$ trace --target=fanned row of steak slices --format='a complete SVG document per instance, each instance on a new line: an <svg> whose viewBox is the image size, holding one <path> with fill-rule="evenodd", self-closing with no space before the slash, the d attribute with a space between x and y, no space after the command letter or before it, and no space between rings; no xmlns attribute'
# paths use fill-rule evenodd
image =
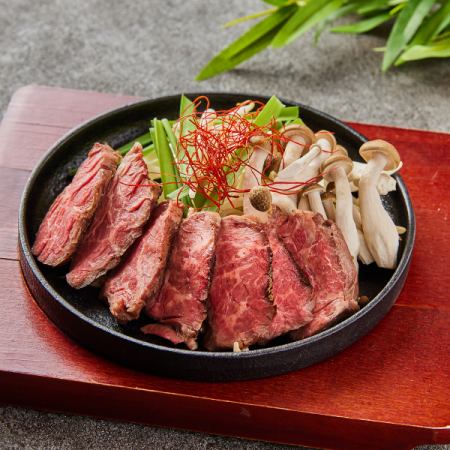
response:
<svg viewBox="0 0 450 450"><path fill-rule="evenodd" d="M255 216L229 216L221 219L219 214L205 211L193 213L183 220L183 209L173 200L156 205L161 190L148 182L147 168L142 156L142 147L138 144L125 156L116 171L120 156L106 145L96 143L71 183L56 199L39 228L33 251L41 262L54 266L64 264L72 257L72 263L66 281L77 289L102 280L101 296L107 300L112 314L122 323L137 319L143 311L156 322L142 327L144 333L156 335L177 344L184 343L189 349L197 349L200 337L208 350L243 350L254 345L262 345L279 336L289 333L292 339L302 339L329 327L342 317L357 310L358 283L356 270L344 239L334 223L323 219L321 215L302 211L287 215L275 208L268 223L260 223Z"/></svg>

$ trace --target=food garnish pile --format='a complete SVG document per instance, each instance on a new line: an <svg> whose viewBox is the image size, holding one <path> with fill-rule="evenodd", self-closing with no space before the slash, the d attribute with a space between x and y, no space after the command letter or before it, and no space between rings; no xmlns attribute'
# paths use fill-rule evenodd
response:
<svg viewBox="0 0 450 450"><path fill-rule="evenodd" d="M366 163L352 161L330 131L312 131L300 120L298 107L285 106L274 96L265 104L249 100L226 110L213 110L206 96L191 101L182 95L178 120L152 119L150 131L115 151L108 144L95 144L69 184L55 200L41 223L33 247L33 253L41 263L54 267L68 264L67 282L76 290L92 285L100 288L100 297L107 300L111 312L122 325L145 316L149 323L141 328L142 332L191 349L246 351L251 347L264 345L281 336L293 340L306 338L326 329L357 311L368 299L358 292L358 264L374 264L381 268L395 269L400 233L407 231L395 224L383 205L382 196L396 189L394 174L402 165L398 152L390 143L380 140L366 142L358 151Z"/></svg>

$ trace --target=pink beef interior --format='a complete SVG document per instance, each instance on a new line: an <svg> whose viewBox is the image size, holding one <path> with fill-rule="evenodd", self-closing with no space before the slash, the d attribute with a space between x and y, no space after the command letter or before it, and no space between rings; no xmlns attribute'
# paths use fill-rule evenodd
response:
<svg viewBox="0 0 450 450"><path fill-rule="evenodd" d="M269 225L268 230L269 241L273 256L272 257L273 296L276 309L276 314L270 326L270 339L274 338L292 330L298 329L310 322L313 318L312 311L314 307L314 300L312 294L312 289L308 279L295 263L281 241L277 234L275 227Z"/></svg>
<svg viewBox="0 0 450 450"><path fill-rule="evenodd" d="M268 338L270 325L275 313L271 295L271 253L267 238L261 225L244 216L229 216L222 219L216 250L216 261L211 284L208 318L209 322L209 329L205 344L208 350L231 349L236 341L241 349L257 343L264 343Z"/></svg>
<svg viewBox="0 0 450 450"><path fill-rule="evenodd" d="M277 231L289 252L302 271L306 273L312 285L315 306L313 311L314 317L310 323L293 334L294 338L306 337L316 333L334 324L338 318L347 313L357 310L358 306L356 301L357 293L357 273L343 236L333 222L324 220L321 215L306 211L297 211L289 216L276 211Z"/></svg>
<svg viewBox="0 0 450 450"><path fill-rule="evenodd" d="M149 185L147 167L143 159L141 144L136 144L127 154L122 161L99 207L92 223L80 245L72 263L71 270L66 277L69 284L75 288L85 287L117 265L125 252L136 239L142 234L142 230L150 215L151 210L157 200L160 190Z"/></svg>
<svg viewBox="0 0 450 450"><path fill-rule="evenodd" d="M108 300L111 312L121 323L137 319L148 300L152 299L160 287L172 239L178 227L182 217L182 208L178 206L176 201L162 202L152 213L150 220L142 235L132 248L118 268L108 276L103 287L101 295Z"/></svg>
<svg viewBox="0 0 450 450"><path fill-rule="evenodd" d="M39 261L50 266L58 266L67 262L76 250L114 174L120 159L120 155L107 145L95 143L87 157L80 166L71 183L56 198L40 226L32 251Z"/></svg>
<svg viewBox="0 0 450 450"><path fill-rule="evenodd" d="M176 344L184 341L190 349L197 349L197 338L207 314L206 303L210 281L211 270L220 222L220 214L209 212L199 212L191 215L183 221L176 236L166 272L163 286L154 302L149 303L147 310L149 315L164 325L150 325L143 328L143 332L155 334L170 340ZM173 329L175 333L168 331L164 327Z"/></svg>

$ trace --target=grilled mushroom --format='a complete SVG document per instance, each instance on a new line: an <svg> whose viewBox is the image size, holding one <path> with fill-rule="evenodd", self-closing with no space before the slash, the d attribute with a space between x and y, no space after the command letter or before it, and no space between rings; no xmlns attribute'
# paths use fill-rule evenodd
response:
<svg viewBox="0 0 450 450"><path fill-rule="evenodd" d="M242 185L245 190L251 190L252 188L261 184L261 179L264 168L265 162L271 150L269 141L265 140L263 136L254 136L250 142L254 148L251 157L250 155L249 163L244 172ZM244 214L248 214L259 215L257 210L252 205L249 199L249 194L245 193L243 201L243 210Z"/></svg>
<svg viewBox="0 0 450 450"><path fill-rule="evenodd" d="M249 200L251 204L257 211L261 212L266 213L270 212L272 204L272 200L270 191L267 186L256 186L251 189L249 196Z"/></svg>
<svg viewBox="0 0 450 450"><path fill-rule="evenodd" d="M308 152L303 156L292 163L287 168L280 171L274 181L274 187L284 189L293 187L297 183L301 183L313 177L315 175L309 176L311 172L306 170L310 162L316 158L320 153L322 149L318 146L313 144ZM273 192L272 197L273 204L276 205L285 212L293 212L297 207L297 195L296 193L289 195Z"/></svg>
<svg viewBox="0 0 450 450"><path fill-rule="evenodd" d="M380 175L383 170L394 170L400 165L400 157L395 147L386 141L380 140L375 140L364 143L361 147L359 152L363 159L367 162L367 166L361 176L359 184L359 193L361 216L364 234L368 247L376 262L379 267L392 269L396 266L399 241L396 227L393 221L383 206L377 187Z"/></svg>
<svg viewBox="0 0 450 450"><path fill-rule="evenodd" d="M337 154L330 157L322 164L322 172L325 179L335 183L336 193L336 223L343 235L352 256L356 265L359 249L359 240L357 231L353 216L353 203L352 196L348 179L348 175L352 169L352 162L349 157Z"/></svg>
<svg viewBox="0 0 450 450"><path fill-rule="evenodd" d="M282 134L283 139L288 140L283 155L283 157L280 168L284 169L307 152L311 144L314 142L315 138L314 134L311 129L304 125L293 124L285 127L285 128Z"/></svg>
<svg viewBox="0 0 450 450"><path fill-rule="evenodd" d="M285 182L296 183L305 183L318 175L322 161L328 157L330 152L334 150L336 143L333 135L326 131L321 131L315 134L316 142L310 146L309 150L306 154L289 165L287 168L280 171L273 185L280 188L286 188ZM286 212L293 212L297 207L297 194L289 195L285 195L273 192L272 196L273 204L276 205ZM277 186L276 183L277 181L281 183Z"/></svg>
<svg viewBox="0 0 450 450"><path fill-rule="evenodd" d="M386 171L386 170L381 172L377 185L377 189L380 195L385 195L391 192L396 190L396 180L391 176L396 172L402 168L402 164L401 160L399 164L394 170ZM367 165L366 163L354 162L352 171L349 178L353 187L352 192L358 191L360 178L365 169Z"/></svg>
<svg viewBox="0 0 450 450"><path fill-rule="evenodd" d="M336 147L333 153L333 155L338 155L348 156L348 151L341 145L336 145Z"/></svg>

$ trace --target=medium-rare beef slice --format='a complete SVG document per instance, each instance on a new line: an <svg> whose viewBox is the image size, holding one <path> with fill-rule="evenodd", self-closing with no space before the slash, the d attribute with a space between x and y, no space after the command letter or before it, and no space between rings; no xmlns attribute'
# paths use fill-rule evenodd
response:
<svg viewBox="0 0 450 450"><path fill-rule="evenodd" d="M209 212L197 212L182 221L174 242L161 289L154 301L148 302L146 310L149 316L157 320L161 324L151 324L142 328L143 333L154 334L170 340L176 344L183 342L194 351L197 347L197 338L207 314L206 302L210 283L210 278L220 221L220 214Z"/></svg>
<svg viewBox="0 0 450 450"><path fill-rule="evenodd" d="M122 256L131 245L142 233L143 227L147 221L160 193L160 188L149 185L147 167L142 154L142 147L138 142L126 155L119 166L107 192L104 196L91 224L76 253L72 262L71 271L67 274L66 279L71 286L78 289L87 286L113 268L118 265Z"/></svg>
<svg viewBox="0 0 450 450"><path fill-rule="evenodd" d="M142 235L135 243L117 269L108 274L100 296L108 300L111 313L116 317L119 322L124 323L138 318L147 301L153 297L159 290L163 276L172 240L182 218L183 209L174 201L161 203L152 213L149 221Z"/></svg>
<svg viewBox="0 0 450 450"><path fill-rule="evenodd" d="M40 225L32 251L39 261L50 266L58 266L67 262L76 250L115 172L121 156L106 144L95 143L87 157L82 163L72 181L56 198Z"/></svg>
<svg viewBox="0 0 450 450"><path fill-rule="evenodd" d="M325 221L321 215L306 211L299 211L286 215L277 210L274 214L278 233L292 257L300 268L308 277L313 288L314 305L313 320L305 326L291 334L296 340L309 336L327 328L335 323L343 315L352 313L358 309L357 301L358 287L357 272L344 239L334 222L327 220Z"/></svg>
<svg viewBox="0 0 450 450"><path fill-rule="evenodd" d="M205 343L206 348L210 350L221 350L233 348L236 342L242 350L254 344L265 343L269 337L269 329L275 313L275 308L272 301L271 252L266 234L262 225L245 216L229 216L222 219L216 247L216 259L212 279L208 307L208 321L209 325Z"/></svg>
<svg viewBox="0 0 450 450"><path fill-rule="evenodd" d="M314 307L314 300L312 294L312 288L305 274L301 272L299 268L295 263L277 233L276 228L270 224L267 228L267 232L272 253L272 267L273 287L272 289L274 304L276 308L276 313L271 324L269 333L271 339L301 327L310 322L313 318L312 311Z"/></svg>

